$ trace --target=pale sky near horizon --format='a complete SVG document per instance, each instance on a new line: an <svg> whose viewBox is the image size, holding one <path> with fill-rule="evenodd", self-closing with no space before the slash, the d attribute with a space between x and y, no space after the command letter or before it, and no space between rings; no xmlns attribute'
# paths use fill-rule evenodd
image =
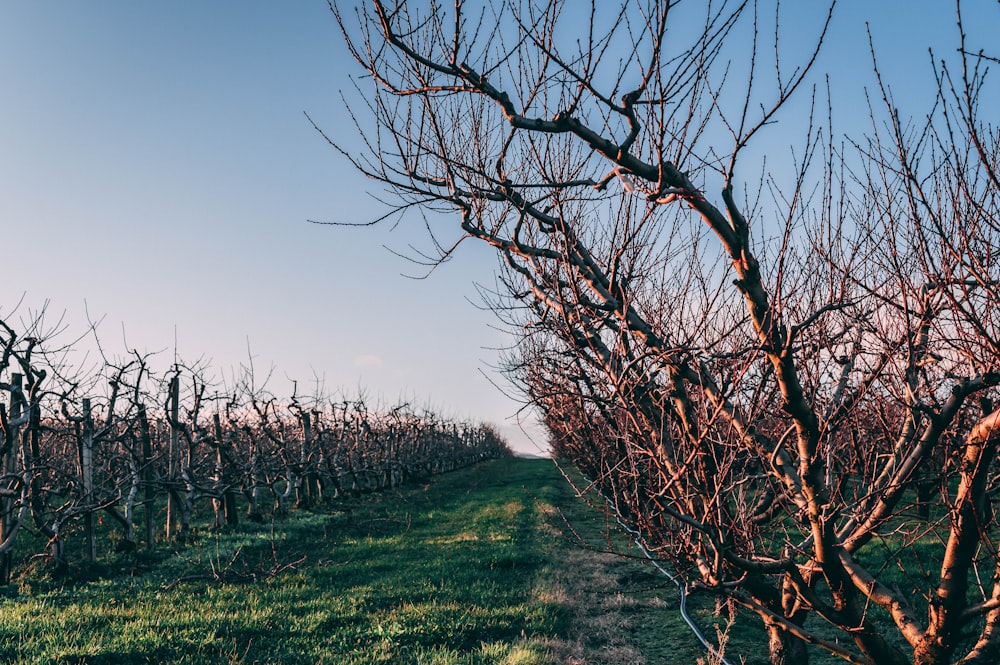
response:
<svg viewBox="0 0 1000 665"><path fill-rule="evenodd" d="M415 400L448 415L497 423L519 451L539 452L545 439L535 428L533 444L512 418L519 407L490 382L503 382L490 367L507 338L495 328L493 315L477 308L476 282L490 286L496 259L487 248L466 242L453 260L422 281L400 276L421 271L387 250L426 245L419 219L396 228L353 229L316 226L305 220L365 222L379 215L378 188L357 175L308 123L306 111L326 133L349 144L357 140L338 93L357 72L324 0L126 2L122 0L63 2L0 0L0 225L4 240L2 317L24 297L19 316L48 304L50 318L64 314L71 331L83 331L87 315L101 319L102 342L118 354L130 347L173 354L174 340L183 358L207 357L222 371L246 361L249 346L258 367L274 367L273 392L290 394L290 377L306 385L319 375L329 390L354 394L359 386L386 401ZM888 77L900 91L927 102L931 95L927 46L951 53L956 43L952 3L844 0L820 68L833 76L835 106L853 124L870 71L864 23L869 20ZM1000 24L995 0L964 3L973 32Z"/></svg>

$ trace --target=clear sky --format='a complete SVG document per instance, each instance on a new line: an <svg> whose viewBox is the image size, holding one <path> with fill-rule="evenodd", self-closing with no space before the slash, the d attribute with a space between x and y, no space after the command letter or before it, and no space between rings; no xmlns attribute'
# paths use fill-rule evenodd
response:
<svg viewBox="0 0 1000 665"><path fill-rule="evenodd" d="M329 134L351 146L355 135L338 92L350 86L348 75L356 72L324 0L173 0L169 2L0 0L0 225L3 253L0 311L5 315L24 296L21 315L48 302L50 317L64 312L72 330L83 330L87 315L103 319L100 334L109 349L163 350L168 363L176 340L182 358L205 356L221 371L246 361L249 346L258 367L275 367L272 391L290 395L289 377L306 383L323 376L328 389L355 393L358 386L388 401L415 399L451 416L495 422L520 451L538 451L511 419L519 405L503 396L484 375L500 380L489 367L506 338L494 328L492 315L477 308L475 283L491 284L496 259L488 249L467 243L453 260L422 281L401 276L421 271L387 250L427 245L419 223L368 230L314 226L305 220L364 222L378 215L377 188L354 173L308 124L305 111ZM939 1L843 1L822 66L834 76L835 101L849 124L856 122L863 82L870 80L864 22L869 19L889 76L905 94L930 99L927 45L954 49L953 4ZM1000 24L996 0L965 2L974 30Z"/></svg>

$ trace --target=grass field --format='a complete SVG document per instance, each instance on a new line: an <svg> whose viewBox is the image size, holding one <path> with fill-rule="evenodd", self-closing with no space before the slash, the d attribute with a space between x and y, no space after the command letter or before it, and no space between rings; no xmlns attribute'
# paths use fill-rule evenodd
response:
<svg viewBox="0 0 1000 665"><path fill-rule="evenodd" d="M676 617L674 587L639 563L577 546L564 517L598 549L606 544L605 518L578 499L550 460L499 460L435 478L430 483L331 504L316 512L298 511L267 525L246 524L220 534L204 532L194 544L173 551L165 545L152 554L132 553L104 556L95 567L75 569L73 576L54 578L35 568L20 575L17 592L0 599L0 663L427 663L510 664L575 663L694 663L703 651Z"/></svg>

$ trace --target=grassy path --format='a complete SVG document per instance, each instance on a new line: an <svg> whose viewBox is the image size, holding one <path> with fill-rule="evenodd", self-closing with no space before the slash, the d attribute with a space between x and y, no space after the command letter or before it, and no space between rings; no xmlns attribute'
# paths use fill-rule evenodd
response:
<svg viewBox="0 0 1000 665"><path fill-rule="evenodd" d="M604 532L602 517L577 499L550 460L498 460L434 479L428 484L337 503L333 512L298 512L263 528L255 524L222 534L208 534L176 554L161 552L155 562L135 553L107 559L87 574L96 579L76 585L25 573L17 597L0 599L0 663L323 663L352 665L384 663L487 664L579 664L694 663L701 652L668 606L674 597L673 587L638 564L573 546L561 516L568 515L575 529L598 541Z"/></svg>

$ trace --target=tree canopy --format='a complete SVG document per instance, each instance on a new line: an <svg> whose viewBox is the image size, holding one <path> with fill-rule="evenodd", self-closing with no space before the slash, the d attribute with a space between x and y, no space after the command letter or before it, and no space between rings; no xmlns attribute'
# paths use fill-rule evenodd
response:
<svg viewBox="0 0 1000 665"><path fill-rule="evenodd" d="M358 80L358 104L351 107L369 150L345 156L395 196L388 213L448 211L457 219L458 237L426 219L441 261L465 239L493 246L505 265L490 304L516 335L508 373L543 414L555 453L580 467L657 557L670 561L689 586L733 601L758 617L768 633L772 663L803 663L820 648L852 663L993 663L1000 657L1000 565L995 514L1000 370L1000 150L987 69L996 59L967 43L959 2L955 51L935 64L935 104L928 112L899 109L874 60L867 97L872 123L865 135L842 136L833 128L833 102L816 65L836 7L818 8L807 48L784 32L778 3L623 0L620 4L522 0L447 5L369 0L350 17L339 2L331 5L365 77ZM786 168L771 170L761 160L763 132L774 123L787 123L802 133Z"/></svg>

